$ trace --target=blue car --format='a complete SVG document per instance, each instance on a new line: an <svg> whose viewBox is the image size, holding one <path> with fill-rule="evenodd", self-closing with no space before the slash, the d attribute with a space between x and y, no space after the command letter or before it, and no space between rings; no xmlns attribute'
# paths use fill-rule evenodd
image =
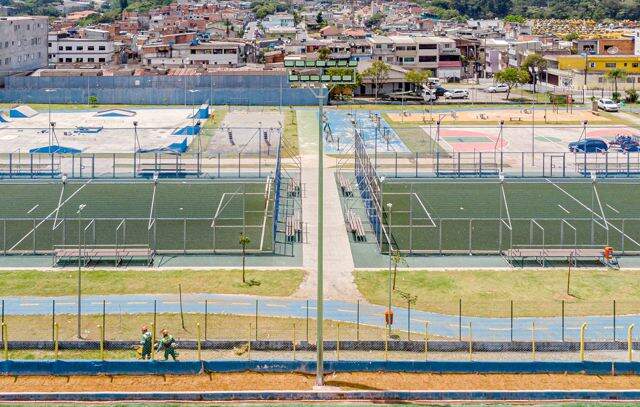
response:
<svg viewBox="0 0 640 407"><path fill-rule="evenodd" d="M568 145L570 152L579 153L586 153L603 152L608 151L608 146L606 142L600 139L582 139L584 140L576 141L572 142Z"/></svg>
<svg viewBox="0 0 640 407"><path fill-rule="evenodd" d="M640 143L634 140L626 142L620 145L621 150L625 152L640 152Z"/></svg>

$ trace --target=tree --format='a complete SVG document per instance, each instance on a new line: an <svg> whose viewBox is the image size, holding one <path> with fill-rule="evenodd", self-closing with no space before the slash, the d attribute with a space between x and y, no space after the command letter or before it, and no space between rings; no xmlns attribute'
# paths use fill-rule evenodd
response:
<svg viewBox="0 0 640 407"><path fill-rule="evenodd" d="M316 22L318 25L322 25L324 21L322 13L322 11L319 11L316 17Z"/></svg>
<svg viewBox="0 0 640 407"><path fill-rule="evenodd" d="M571 32L569 33L564 35L563 38L564 41L572 41L576 40L580 38L580 35L576 32Z"/></svg>
<svg viewBox="0 0 640 407"><path fill-rule="evenodd" d="M528 55L522 63L521 67L527 70L531 67L533 68L537 68L540 72L546 69L548 65L548 61L543 57L540 54L535 53Z"/></svg>
<svg viewBox="0 0 640 407"><path fill-rule="evenodd" d="M92 106L94 106L98 104L98 100L97 96L93 95L90 95L88 98L88 104Z"/></svg>
<svg viewBox="0 0 640 407"><path fill-rule="evenodd" d="M371 66L362 73L362 77L368 78L372 80L374 85L374 90L375 98L378 99L379 88L381 83L388 78L390 70L390 66L383 61L374 61Z"/></svg>
<svg viewBox="0 0 640 407"><path fill-rule="evenodd" d="M394 290L396 289L396 285L397 269L399 264L407 265L405 258L404 258L399 250L393 250L391 260L394 265L393 279L392 288Z"/></svg>
<svg viewBox="0 0 640 407"><path fill-rule="evenodd" d="M431 71L427 70L411 70L406 72L404 76L405 81L413 85L414 89L416 89L420 86L424 85L427 81L432 75Z"/></svg>
<svg viewBox="0 0 640 407"><path fill-rule="evenodd" d="M251 243L251 241L249 237L244 234L244 232L240 232L239 244L241 245L242 249L242 283L246 283L245 269L246 257L246 246Z"/></svg>
<svg viewBox="0 0 640 407"><path fill-rule="evenodd" d="M505 22L512 23L523 24L526 22L526 18L524 16L517 14L508 14L504 19Z"/></svg>
<svg viewBox="0 0 640 407"><path fill-rule="evenodd" d="M355 72L355 80L353 84L341 84L333 86L330 92L330 96L333 98L339 97L340 98L349 98L353 96L353 90L361 85L361 77L359 73ZM330 76L337 75L341 75L341 76L354 74L354 69L350 68L341 68L334 67L326 69L325 73Z"/></svg>
<svg viewBox="0 0 640 407"><path fill-rule="evenodd" d="M615 100L619 99L620 93L619 95L618 88L618 80L623 80L627 77L627 73L624 69L614 68L607 72L606 77L614 82L614 88L613 99Z"/></svg>
<svg viewBox="0 0 640 407"><path fill-rule="evenodd" d="M525 70L521 68L509 67L495 74L495 78L498 82L506 84L508 87L506 98L508 100L512 88L516 87L529 81L529 73Z"/></svg>
<svg viewBox="0 0 640 407"><path fill-rule="evenodd" d="M331 51L326 47L322 47L318 49L318 59L321 60L328 60L331 53Z"/></svg>
<svg viewBox="0 0 640 407"><path fill-rule="evenodd" d="M370 29L372 28L379 27L384 17L384 15L380 13L375 13L369 18L365 21L365 27Z"/></svg>

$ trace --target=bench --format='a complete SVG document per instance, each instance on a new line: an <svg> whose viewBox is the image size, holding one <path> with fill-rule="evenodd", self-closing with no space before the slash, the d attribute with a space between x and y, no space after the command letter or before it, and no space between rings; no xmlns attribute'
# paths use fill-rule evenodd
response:
<svg viewBox="0 0 640 407"><path fill-rule="evenodd" d="M350 184L347 180L342 174L343 173L338 173L337 176L341 191L343 196L347 197L349 196L353 196L353 191Z"/></svg>
<svg viewBox="0 0 640 407"><path fill-rule="evenodd" d="M63 246L54 246L54 261L56 264L66 259L72 261L82 260L85 266L92 261L113 260L116 267L123 263L126 260L132 260L136 259L145 261L147 266L153 263L154 252L148 245L131 245L125 246L103 245L89 245L81 246L80 251L77 246L69 245Z"/></svg>
<svg viewBox="0 0 640 407"><path fill-rule="evenodd" d="M350 232L353 234L354 240L359 242L366 241L366 236L364 228L361 219L357 216L353 210L349 210L347 214L347 221L349 228Z"/></svg>
<svg viewBox="0 0 640 407"><path fill-rule="evenodd" d="M570 248L549 246L516 246L503 252L503 254L509 263L513 264L518 259L523 267L526 260L532 260L544 267L548 261L565 261L574 265L579 261L594 260L599 262L605 265L609 264L603 256L603 251L601 248L579 247Z"/></svg>
<svg viewBox="0 0 640 407"><path fill-rule="evenodd" d="M510 118L509 116L509 121L522 121L522 117L518 116L511 116Z"/></svg>
<svg viewBox="0 0 640 407"><path fill-rule="evenodd" d="M288 215L286 218L286 223L285 232L287 241L294 242L302 242L302 221L295 219L294 215Z"/></svg>

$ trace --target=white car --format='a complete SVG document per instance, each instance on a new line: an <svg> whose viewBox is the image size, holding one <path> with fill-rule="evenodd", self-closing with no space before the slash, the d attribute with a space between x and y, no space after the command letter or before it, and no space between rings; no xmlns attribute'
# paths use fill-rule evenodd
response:
<svg viewBox="0 0 640 407"><path fill-rule="evenodd" d="M450 90L445 92L444 95L445 99L464 99L469 97L469 93L467 90L463 89L453 89L455 90Z"/></svg>
<svg viewBox="0 0 640 407"><path fill-rule="evenodd" d="M486 88L486 92L493 93L505 93L509 91L509 89L508 85L504 84L495 84Z"/></svg>
<svg viewBox="0 0 640 407"><path fill-rule="evenodd" d="M607 112L618 112L619 110L619 105L612 100L611 99L601 98L602 99L598 99L597 104L598 108L603 110Z"/></svg>

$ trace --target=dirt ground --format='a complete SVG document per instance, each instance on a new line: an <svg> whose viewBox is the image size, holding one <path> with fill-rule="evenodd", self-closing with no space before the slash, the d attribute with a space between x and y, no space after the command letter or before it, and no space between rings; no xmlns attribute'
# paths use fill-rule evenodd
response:
<svg viewBox="0 0 640 407"><path fill-rule="evenodd" d="M453 124L460 122L465 124L474 123L479 124L497 122L504 120L505 124L514 124L529 123L533 120L537 123L543 124L566 123L580 123L585 120L591 123L610 123L611 119L605 115L595 114L591 110L575 109L568 111L564 108L554 112L551 108L537 107L534 112L531 108L523 109L508 109L492 110L490 109L471 111L434 112L432 116L427 112L409 112L387 113L388 118L394 122L415 123L420 123L434 121L440 119L442 123Z"/></svg>
<svg viewBox="0 0 640 407"><path fill-rule="evenodd" d="M216 373L191 376L94 376L48 377L37 376L23 377L0 377L0 392L133 391L221 391L276 390L312 390L314 385L314 375L294 373L265 373L245 372L243 373ZM619 390L640 388L640 376L612 376L545 374L526 375L504 374L431 374L397 373L371 373L349 373L329 374L326 378L326 385L347 390L547 390L578 389Z"/></svg>

